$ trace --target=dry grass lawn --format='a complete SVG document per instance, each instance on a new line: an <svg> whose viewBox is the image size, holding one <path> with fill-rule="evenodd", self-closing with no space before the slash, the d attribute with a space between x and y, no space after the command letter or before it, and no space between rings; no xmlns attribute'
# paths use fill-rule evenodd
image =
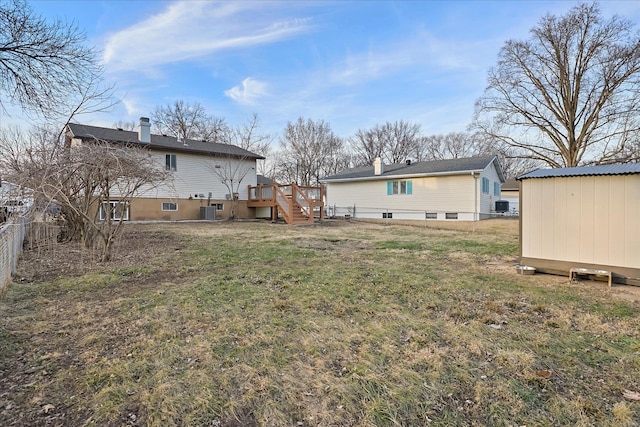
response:
<svg viewBox="0 0 640 427"><path fill-rule="evenodd" d="M604 282L570 283L566 276L516 276L517 220L482 221L477 231L443 229L447 224L393 225L339 221L301 228L267 223L225 223L129 224L115 260L102 265L73 245L51 246L25 253L18 277L3 294L0 307L0 426L459 426L631 426L640 425L640 402L632 398L640 389L640 308L637 290L619 286L609 289Z"/></svg>

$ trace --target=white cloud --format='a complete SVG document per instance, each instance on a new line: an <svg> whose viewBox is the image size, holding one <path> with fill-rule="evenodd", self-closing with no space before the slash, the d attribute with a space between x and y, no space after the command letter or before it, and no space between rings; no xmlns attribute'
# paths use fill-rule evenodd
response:
<svg viewBox="0 0 640 427"><path fill-rule="evenodd" d="M225 91L224 94L238 103L251 105L255 104L258 99L267 95L268 95L266 83L254 79L249 77L242 81L240 85L235 86Z"/></svg>
<svg viewBox="0 0 640 427"><path fill-rule="evenodd" d="M363 83L393 74L406 69L421 70L426 75L426 67L440 71L465 70L477 70L481 58L489 56L486 51L493 51L495 47L487 43L438 38L427 32L421 32L412 36L399 41L369 48L366 52L348 55L330 72L328 81L335 84L350 85Z"/></svg>
<svg viewBox="0 0 640 427"><path fill-rule="evenodd" d="M274 42L288 38L310 29L309 19L304 18L282 19L277 16L272 4L265 2L202 2L180 1L172 4L164 11L132 26L108 36L104 48L103 62L113 71L145 70L160 65L204 57L220 50L246 47Z"/></svg>

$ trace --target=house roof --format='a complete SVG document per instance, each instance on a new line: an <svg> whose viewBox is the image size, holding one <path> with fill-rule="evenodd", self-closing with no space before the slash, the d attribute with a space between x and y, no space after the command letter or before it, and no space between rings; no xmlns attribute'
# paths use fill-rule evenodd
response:
<svg viewBox="0 0 640 427"><path fill-rule="evenodd" d="M503 191L519 191L519 184L516 178L509 178L502 184L501 189Z"/></svg>
<svg viewBox="0 0 640 427"><path fill-rule="evenodd" d="M399 177L451 175L457 175L474 172L479 172L485 169L490 164L495 162L496 168L502 182L505 180L503 174L502 169L496 156L476 157L442 160L418 162L408 164L404 163L384 165L384 173L379 175L375 175L373 166L367 166L348 169L335 175L325 177L320 181L327 182L339 182L369 180L386 179L394 177Z"/></svg>
<svg viewBox="0 0 640 427"><path fill-rule="evenodd" d="M538 169L517 178L519 180L538 178L569 177L584 176L622 175L631 174L640 174L640 163L628 163L624 164L618 164L604 165L588 166L567 168L545 169Z"/></svg>
<svg viewBox="0 0 640 427"><path fill-rule="evenodd" d="M74 123L71 123L67 125L72 137L87 140L101 140L118 143L123 143L143 146L152 149L168 150L191 153L217 155L223 155L244 158L263 159L265 157L233 145L200 141L188 139L183 141L171 136L151 134L151 143L141 142L138 138L138 133L134 131L127 131L118 129L106 128Z"/></svg>

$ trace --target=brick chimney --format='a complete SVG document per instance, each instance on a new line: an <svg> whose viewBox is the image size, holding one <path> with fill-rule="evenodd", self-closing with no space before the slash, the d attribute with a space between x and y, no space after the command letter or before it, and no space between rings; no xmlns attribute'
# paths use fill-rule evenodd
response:
<svg viewBox="0 0 640 427"><path fill-rule="evenodd" d="M140 117L138 133L138 138L140 142L148 143L152 142L150 140L150 123L149 118L145 117Z"/></svg>

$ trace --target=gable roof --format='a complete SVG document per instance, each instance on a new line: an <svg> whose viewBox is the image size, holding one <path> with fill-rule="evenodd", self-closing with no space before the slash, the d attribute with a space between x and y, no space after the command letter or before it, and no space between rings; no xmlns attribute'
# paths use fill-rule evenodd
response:
<svg viewBox="0 0 640 427"><path fill-rule="evenodd" d="M320 180L324 182L340 182L384 179L447 175L457 175L474 172L480 172L492 163L494 163L500 177L501 182L505 181L501 166L496 156L488 156L484 157L475 157L441 160L418 162L408 164L404 163L384 165L384 173L379 175L375 175L373 166L367 166L348 169L335 175L329 176Z"/></svg>
<svg viewBox="0 0 640 427"><path fill-rule="evenodd" d="M519 180L538 178L567 177L586 176L620 175L633 174L640 174L640 163L626 163L624 164L616 164L589 166L566 168L544 169L538 169L517 178Z"/></svg>
<svg viewBox="0 0 640 427"><path fill-rule="evenodd" d="M519 191L519 184L516 178L509 178L502 184L501 189L503 191Z"/></svg>
<svg viewBox="0 0 640 427"><path fill-rule="evenodd" d="M265 157L233 145L200 141L188 139L183 141L171 136L151 134L151 143L141 142L138 138L138 133L134 131L128 131L117 129L99 127L73 123L69 123L68 128L72 138L79 138L83 140L102 140L115 143L121 143L147 147L151 149L167 150L198 154L221 155L253 159L263 159Z"/></svg>

